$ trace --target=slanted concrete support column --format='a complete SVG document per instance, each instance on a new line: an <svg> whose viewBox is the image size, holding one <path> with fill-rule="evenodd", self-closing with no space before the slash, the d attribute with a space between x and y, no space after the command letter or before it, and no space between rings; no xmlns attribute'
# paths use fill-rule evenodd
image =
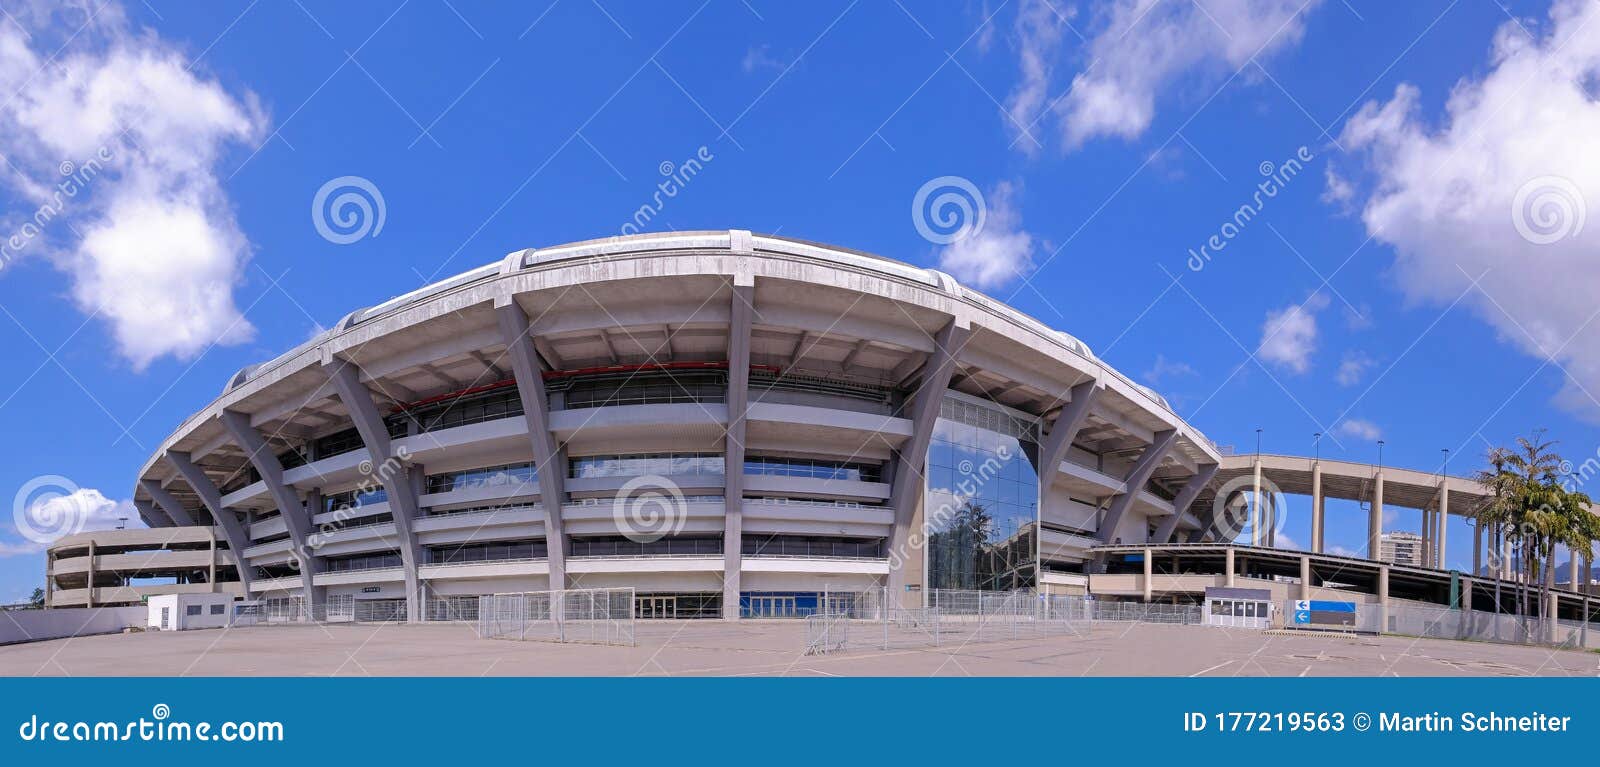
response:
<svg viewBox="0 0 1600 767"><path fill-rule="evenodd" d="M1110 542L1121 519L1132 505L1140 492L1171 449L1178 435L1174 429L1155 433L1153 443L1143 451L1124 481L1124 491L1114 498L1096 532L1098 539L1103 543Z"/></svg>
<svg viewBox="0 0 1600 767"><path fill-rule="evenodd" d="M542 376L543 369L535 348L527 316L515 299L511 298L502 303L497 300L496 309L500 331L510 358L532 447L544 516L550 588L563 590L566 586L565 569L566 544L561 509L565 499L564 482L567 466L549 430L548 400Z"/></svg>
<svg viewBox="0 0 1600 767"><path fill-rule="evenodd" d="M923 498L925 466L928 449L944 395L956 366L957 359L971 335L971 329L965 321L958 318L947 324L935 337L935 348L925 365L921 380L913 396L911 410L912 434L896 456L891 502L894 510L894 523L888 582L892 597L903 602L907 585L906 568L912 559L921 560L924 556L921 531L913 530L917 509ZM913 535L919 542L913 551Z"/></svg>
<svg viewBox="0 0 1600 767"><path fill-rule="evenodd" d="M295 490L284 482L282 465L257 429L250 424L250 416L239 411L223 410L220 419L233 440L243 451L251 464L257 471L284 520L294 546L293 555L301 572L303 597L308 611L315 606L314 578L321 566L321 560L308 545L310 518Z"/></svg>
<svg viewBox="0 0 1600 767"><path fill-rule="evenodd" d="M1194 500L1215 475L1220 467L1216 464L1205 464L1200 466L1197 474L1190 478L1175 498L1173 504L1175 512L1173 516L1163 521L1156 531L1154 538L1154 543L1166 543L1172 540L1178 523L1192 504ZM1203 532L1205 523L1203 520L1201 531Z"/></svg>
<svg viewBox="0 0 1600 767"><path fill-rule="evenodd" d="M363 483L379 483L385 489L389 506L396 528L396 542L400 551L404 573L408 623L422 622L419 568L421 556L414 529L415 520L420 516L419 504L411 476L413 469L394 448L386 424L378 411L370 390L360 382L357 367L345 360L334 358L324 366L341 403L345 406L368 452L373 474L362 479Z"/></svg>
<svg viewBox="0 0 1600 767"><path fill-rule="evenodd" d="M1319 461L1313 463L1312 472L1312 529L1311 533L1312 543L1312 552L1320 554L1325 550L1325 509L1322 485L1322 470Z"/></svg>
<svg viewBox="0 0 1600 767"><path fill-rule="evenodd" d="M141 487L149 494L156 503L177 526L195 526L195 521L190 513L181 504L178 500L156 480L140 480Z"/></svg>
<svg viewBox="0 0 1600 767"><path fill-rule="evenodd" d="M1302 555L1299 562L1300 566L1300 578L1301 582L1299 591L1301 600L1307 600L1311 598L1312 580L1311 562L1310 557L1306 555Z"/></svg>
<svg viewBox="0 0 1600 767"><path fill-rule="evenodd" d="M246 600L251 596L252 568L242 552L250 545L250 538L234 512L222 506L220 491L198 466L193 463L188 453L169 450L164 457L184 479L198 496L216 524L222 531L229 548Z"/></svg>
<svg viewBox="0 0 1600 767"><path fill-rule="evenodd" d="M1148 603L1152 602L1153 592L1153 551L1147 547L1143 552L1143 602Z"/></svg>
<svg viewBox="0 0 1600 767"><path fill-rule="evenodd" d="M728 360L728 388L726 396L728 419L725 441L725 503L723 617L727 619L739 619L742 582L742 512L744 477L746 422L748 403L751 331L755 293L753 279L746 275L736 275L732 290L727 354Z"/></svg>
<svg viewBox="0 0 1600 767"><path fill-rule="evenodd" d="M1041 447L1040 464L1038 470L1041 494L1046 492L1058 474L1061 462L1065 460L1073 441L1085 422L1091 407L1104 388L1096 379L1078 384L1070 389L1070 399L1053 421Z"/></svg>
<svg viewBox="0 0 1600 767"><path fill-rule="evenodd" d="M1235 586L1236 576L1236 566L1235 549L1230 545L1225 551L1225 586L1230 587Z"/></svg>
<svg viewBox="0 0 1600 767"><path fill-rule="evenodd" d="M1375 473L1373 495L1369 510L1368 558L1378 559L1381 549L1381 538L1383 531L1383 511L1384 477L1382 471Z"/></svg>
<svg viewBox="0 0 1600 767"><path fill-rule="evenodd" d="M150 528L174 526L174 522L161 511L157 505L152 502L135 499L134 503L137 512Z"/></svg>

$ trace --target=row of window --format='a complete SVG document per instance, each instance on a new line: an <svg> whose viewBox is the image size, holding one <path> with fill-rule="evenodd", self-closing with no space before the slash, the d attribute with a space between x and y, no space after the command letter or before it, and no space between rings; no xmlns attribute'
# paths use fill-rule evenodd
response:
<svg viewBox="0 0 1600 767"><path fill-rule="evenodd" d="M481 487L524 486L530 488L528 492L537 492L537 471L532 463L516 463L431 475L427 477L426 492L431 494Z"/></svg>
<svg viewBox="0 0 1600 767"><path fill-rule="evenodd" d="M447 546L429 547L427 551L427 562L434 564L457 564L479 562L539 559L547 556L546 542L542 540L524 540L483 543L472 543Z"/></svg>

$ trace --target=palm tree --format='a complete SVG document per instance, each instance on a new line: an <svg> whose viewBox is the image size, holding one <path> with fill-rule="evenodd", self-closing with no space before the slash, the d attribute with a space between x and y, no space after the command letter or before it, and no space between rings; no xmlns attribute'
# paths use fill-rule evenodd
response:
<svg viewBox="0 0 1600 767"><path fill-rule="evenodd" d="M1562 458L1554 450L1555 442L1543 440L1543 430L1536 430L1530 437L1518 438L1515 448L1491 447L1486 457L1489 468L1478 472L1475 478L1485 490L1486 500L1477 511L1479 521L1498 527L1517 552L1520 561L1518 576L1519 613L1526 616L1531 614L1528 603L1529 586L1539 585L1539 613L1545 617L1550 593L1554 586L1554 557L1558 546L1567 546L1574 556L1591 556L1600 525L1590 510L1591 500L1584 493L1567 490L1561 483Z"/></svg>

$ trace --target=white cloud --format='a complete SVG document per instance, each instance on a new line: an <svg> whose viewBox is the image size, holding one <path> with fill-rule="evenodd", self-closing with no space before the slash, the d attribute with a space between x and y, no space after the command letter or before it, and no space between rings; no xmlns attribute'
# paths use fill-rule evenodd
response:
<svg viewBox="0 0 1600 767"><path fill-rule="evenodd" d="M115 529L120 525L143 527L142 521L130 500L111 500L98 490L91 488L79 488L66 495L51 496L37 500L23 511L21 518L14 519L7 539L0 539L0 558L12 556L37 554L45 550L50 541L65 535L89 531Z"/></svg>
<svg viewBox="0 0 1600 767"><path fill-rule="evenodd" d="M981 290L996 288L1020 279L1033 268L1032 253L1034 246L1034 236L1022 230L1020 214L1015 207L1013 186L1008 182L1001 182L986 197L986 212L981 229L965 235L943 248L939 254L939 268L962 282Z"/></svg>
<svg viewBox="0 0 1600 767"><path fill-rule="evenodd" d="M1020 6L1014 25L1020 72L1019 81L1006 99L1007 127L1013 135L1020 136L1016 144L1030 154L1043 146L1033 126L1050 95L1052 61L1057 54L1067 20L1076 14L1076 8L1059 9L1051 0L1025 0Z"/></svg>
<svg viewBox="0 0 1600 767"><path fill-rule="evenodd" d="M1360 383L1369 369L1377 362L1365 353L1358 351L1350 351L1345 353L1336 374L1336 380L1339 385L1349 387Z"/></svg>
<svg viewBox="0 0 1600 767"><path fill-rule="evenodd" d="M1319 335L1316 313L1327 307L1328 299L1318 292L1300 304L1294 304L1269 312L1262 326L1262 338L1257 353L1260 359L1280 365L1297 374L1305 373L1311 368L1311 356L1316 349Z"/></svg>
<svg viewBox="0 0 1600 767"><path fill-rule="evenodd" d="M213 343L230 344L249 340L255 330L242 317L231 295L250 252L215 170L220 156L232 146L257 139L266 123L252 94L236 97L218 83L191 72L186 57L148 31L132 29L115 5L97 14L55 60L48 59L67 34L85 24L82 11L23 13L28 32L12 22L0 26L0 90L17 95L0 115L0 150L19 171L1 175L20 199L5 224L15 234L45 213L38 235L5 252L5 261L36 248L72 280L71 295L80 309L108 321L119 352L139 370L164 355L190 359Z"/></svg>
<svg viewBox="0 0 1600 767"><path fill-rule="evenodd" d="M1154 363L1151 368L1143 373L1143 377L1146 383L1153 385L1158 384L1165 379L1196 375L1196 370L1186 362L1168 360L1164 355L1158 354Z"/></svg>
<svg viewBox="0 0 1600 767"><path fill-rule="evenodd" d="M1600 327L1589 325L1600 283L1593 255L1600 250L1600 225L1580 226L1589 212L1600 212L1600 23L1600 4L1583 0L1558 0L1533 38L1519 25L1508 22L1497 31L1485 75L1457 83L1435 128L1423 121L1419 89L1403 83L1387 102L1366 104L1345 126L1340 142L1366 157L1375 188L1362 205L1362 219L1371 236L1395 248L1397 280L1408 298L1448 306L1477 278L1487 275L1465 301L1507 341L1542 360L1552 355L1570 376L1556 400L1588 418L1600 419L1600 408L1584 391L1600 392Z"/></svg>
<svg viewBox="0 0 1600 767"><path fill-rule="evenodd" d="M1337 207L1347 212L1351 202L1355 195L1354 185L1337 171L1333 162L1329 161L1324 167L1325 187L1320 199L1324 202Z"/></svg>
<svg viewBox="0 0 1600 767"><path fill-rule="evenodd" d="M1382 437L1382 430L1371 421L1359 419L1345 419L1338 424L1336 431L1340 434L1356 439L1374 441Z"/></svg>
<svg viewBox="0 0 1600 767"><path fill-rule="evenodd" d="M1098 137L1136 139L1150 126L1156 111L1156 102L1187 75L1199 75L1209 80L1223 78L1249 65L1252 56L1262 59L1298 43L1304 32L1304 14L1320 0L1194 0L1190 2L1164 2L1160 0L1116 0L1100 13L1098 29L1085 45L1087 67L1072 80L1069 93L1056 104L1064 142L1070 150Z"/></svg>
<svg viewBox="0 0 1600 767"><path fill-rule="evenodd" d="M770 55L770 46L764 44L757 46L748 47L745 57L741 60L741 66L744 72L748 74L761 69L767 69L781 71L787 66Z"/></svg>

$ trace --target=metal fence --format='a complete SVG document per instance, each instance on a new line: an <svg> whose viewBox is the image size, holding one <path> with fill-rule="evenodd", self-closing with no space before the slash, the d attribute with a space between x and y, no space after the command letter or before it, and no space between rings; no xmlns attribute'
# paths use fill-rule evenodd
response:
<svg viewBox="0 0 1600 767"><path fill-rule="evenodd" d="M929 608L901 608L888 606L887 592L857 592L853 610L832 610L807 617L805 654L820 655L855 648L893 649L948 646L1049 636L1085 636L1090 630L1092 611L1083 598L1063 596L1046 597L1029 590L994 592L938 590L929 593Z"/></svg>
<svg viewBox="0 0 1600 767"><path fill-rule="evenodd" d="M633 646L635 642L635 594L632 588L563 590L486 595L479 598L477 628L480 637L529 641L567 642Z"/></svg>
<svg viewBox="0 0 1600 767"><path fill-rule="evenodd" d="M1466 611L1437 606L1391 604L1386 611L1373 607L1358 611L1357 630L1400 635L1509 644L1527 644L1576 649L1600 649L1600 630L1589 631L1589 625L1581 621L1560 620L1548 621L1536 617L1479 611Z"/></svg>

